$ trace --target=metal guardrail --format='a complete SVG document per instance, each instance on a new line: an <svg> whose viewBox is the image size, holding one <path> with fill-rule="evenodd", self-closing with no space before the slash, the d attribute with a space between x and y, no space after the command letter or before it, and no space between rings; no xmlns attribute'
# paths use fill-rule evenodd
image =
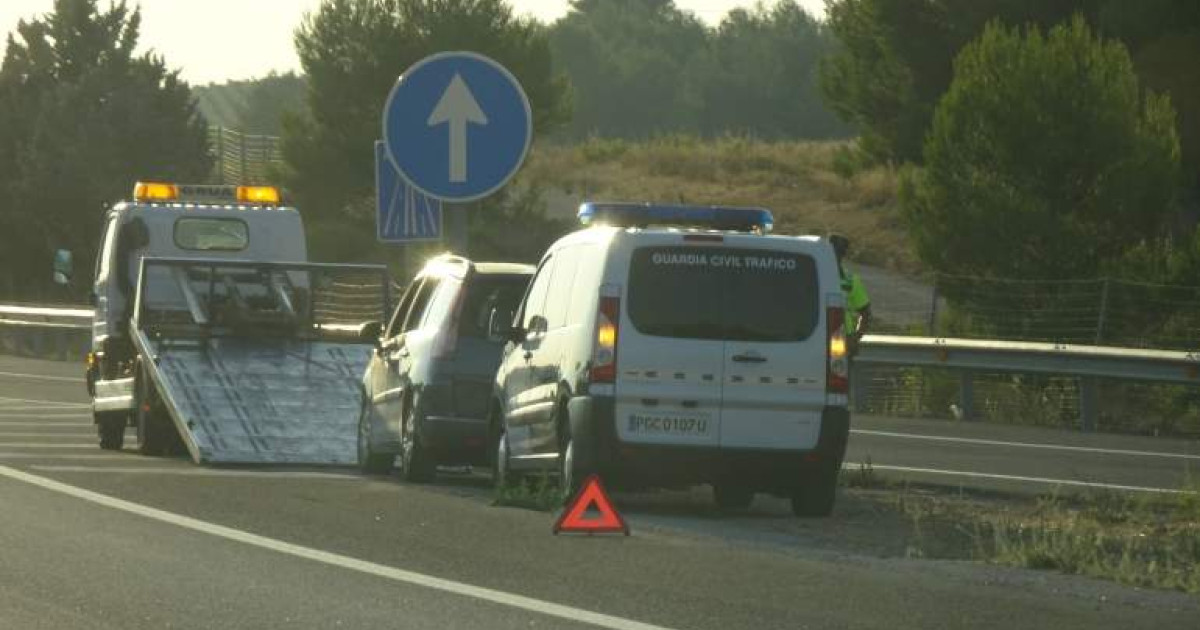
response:
<svg viewBox="0 0 1200 630"><path fill-rule="evenodd" d="M964 419L974 417L973 374L1002 372L1072 376L1079 377L1081 428L1094 431L1099 413L1098 402L1099 378L1200 386L1200 350L1191 352L1011 341L876 335L867 335L863 340L860 353L854 363L856 371L871 365L952 369L960 373L959 403ZM54 308L27 306L0 306L0 350L12 345L12 335L5 330L34 328L62 338L66 332L77 336L91 327L92 310L86 307ZM851 398L856 408L865 408L866 387L855 387ZM55 347L61 350L52 342L41 342L41 347ZM852 378L852 384L863 379Z"/></svg>
<svg viewBox="0 0 1200 630"><path fill-rule="evenodd" d="M1074 376L1079 377L1081 427L1086 431L1095 430L1099 411L1099 378L1191 385L1200 385L1200 352L1188 352L1047 343L945 338L866 335L854 364L949 368L960 373L959 406L964 419L974 418L973 374L979 372L1002 372ZM856 409L865 407L865 388L857 388L852 394ZM861 379L851 377L851 384Z"/></svg>
<svg viewBox="0 0 1200 630"><path fill-rule="evenodd" d="M47 307L27 305L0 305L0 354L13 354L29 357L62 360L81 360L90 347L93 310L89 307Z"/></svg>

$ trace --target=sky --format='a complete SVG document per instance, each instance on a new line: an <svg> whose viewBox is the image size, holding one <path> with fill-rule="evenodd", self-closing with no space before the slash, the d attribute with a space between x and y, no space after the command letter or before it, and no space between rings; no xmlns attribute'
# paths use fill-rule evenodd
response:
<svg viewBox="0 0 1200 630"><path fill-rule="evenodd" d="M292 41L292 34L306 13L319 5L321 0L140 0L143 16L141 44L144 49L152 49L164 56L171 67L182 69L183 78L196 85L263 76L272 71L300 70ZM0 0L0 32L7 33L14 31L19 21L51 11L53 0ZM677 5L696 14L709 24L716 24L730 9L754 4L753 0L676 0ZM550 22L568 11L568 0L510 0L516 11ZM824 15L824 0L799 0L810 13ZM101 6L106 6L108 0L101 0ZM136 0L130 0L130 5L139 4Z"/></svg>

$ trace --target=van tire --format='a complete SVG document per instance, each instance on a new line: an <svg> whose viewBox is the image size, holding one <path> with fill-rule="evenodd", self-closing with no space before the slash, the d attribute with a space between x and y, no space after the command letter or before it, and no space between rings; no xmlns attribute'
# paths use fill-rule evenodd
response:
<svg viewBox="0 0 1200 630"><path fill-rule="evenodd" d="M581 467L577 455L578 444L572 435L570 422L565 399L557 407L554 422L557 428L559 445L559 453L557 470L559 477L561 498L564 504L573 499L592 472Z"/></svg>
<svg viewBox="0 0 1200 630"><path fill-rule="evenodd" d="M752 504L755 497L754 491L744 485L726 482L713 483L713 495L715 504L723 511L739 511L748 509Z"/></svg>
<svg viewBox="0 0 1200 630"><path fill-rule="evenodd" d="M95 414L95 420L99 441L99 445L102 450L119 451L123 446L128 414L124 412L100 412Z"/></svg>
<svg viewBox="0 0 1200 630"><path fill-rule="evenodd" d="M836 499L836 491L838 483L838 469L825 467L811 471L800 486L793 490L791 498L791 506L793 514L798 517L807 518L822 518L831 516Z"/></svg>
<svg viewBox="0 0 1200 630"><path fill-rule="evenodd" d="M401 447L401 478L405 481L415 483L427 483L434 480L436 472L436 462L423 444L420 433L420 424L417 411L418 407L417 401L411 399L403 408L402 416Z"/></svg>

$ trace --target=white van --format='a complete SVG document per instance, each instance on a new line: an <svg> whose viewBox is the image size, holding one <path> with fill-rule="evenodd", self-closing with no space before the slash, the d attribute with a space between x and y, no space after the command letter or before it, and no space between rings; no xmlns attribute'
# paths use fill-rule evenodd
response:
<svg viewBox="0 0 1200 630"><path fill-rule="evenodd" d="M119 450L134 407L134 384L135 352L128 330L142 257L211 258L259 261L304 262L307 258L305 234L299 211L281 205L280 191L271 187L184 185L165 183L137 183L132 199L115 204L105 215L101 242L96 260L91 298L95 309L91 351L87 358L86 386L93 399L93 413L102 449ZM175 289L169 277L146 279L148 294Z"/></svg>
<svg viewBox="0 0 1200 630"><path fill-rule="evenodd" d="M508 341L495 384L491 415L495 478L500 485L529 470L555 470L562 476L564 492L572 493L587 475L598 472L608 485L630 488L713 484L716 502L723 508L747 508L757 491L788 497L797 516L829 515L849 430L848 369L844 331L844 303L834 251L826 239L769 235L772 215L763 209L587 203L578 214L589 227L559 240L546 253L516 314L495 312L490 331Z"/></svg>

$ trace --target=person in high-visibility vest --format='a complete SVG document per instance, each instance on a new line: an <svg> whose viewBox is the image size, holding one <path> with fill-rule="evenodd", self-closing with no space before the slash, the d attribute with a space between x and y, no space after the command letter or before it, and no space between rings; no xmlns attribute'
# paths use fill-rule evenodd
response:
<svg viewBox="0 0 1200 630"><path fill-rule="evenodd" d="M865 287L858 274L845 269L844 261L849 249L850 243L848 238L839 234L831 234L829 239L837 257L842 289L846 296L845 325L844 329L848 345L849 354L852 358L857 354L859 342L866 331L871 318L871 303Z"/></svg>

